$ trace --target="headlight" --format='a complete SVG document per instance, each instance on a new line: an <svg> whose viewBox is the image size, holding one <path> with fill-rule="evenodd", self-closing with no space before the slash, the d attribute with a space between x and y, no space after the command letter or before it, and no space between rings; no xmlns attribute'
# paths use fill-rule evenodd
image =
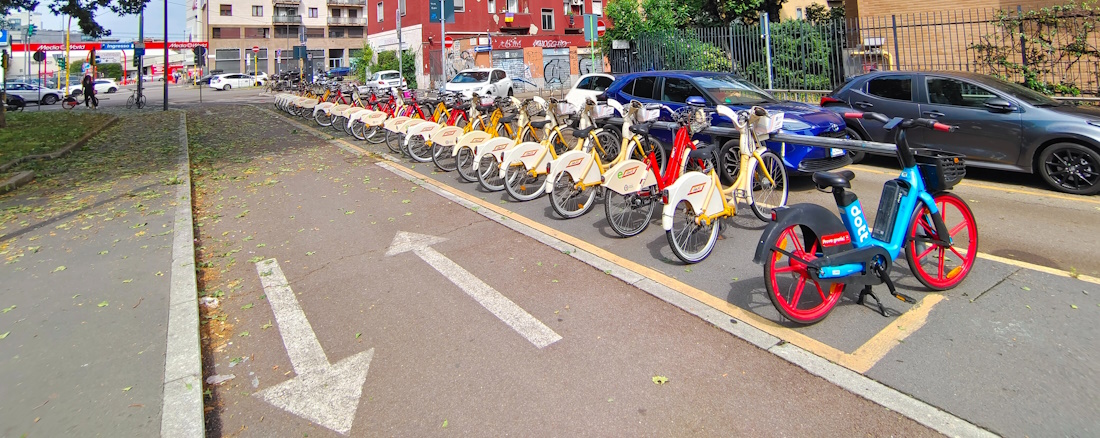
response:
<svg viewBox="0 0 1100 438"><path fill-rule="evenodd" d="M782 128L783 130L792 131L798 131L807 130L812 128L812 126L802 121L790 119L786 119L783 121Z"/></svg>

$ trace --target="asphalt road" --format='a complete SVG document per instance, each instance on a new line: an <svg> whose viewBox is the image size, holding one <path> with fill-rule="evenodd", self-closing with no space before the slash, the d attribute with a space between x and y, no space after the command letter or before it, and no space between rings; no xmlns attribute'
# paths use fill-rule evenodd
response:
<svg viewBox="0 0 1100 438"><path fill-rule="evenodd" d="M291 435L418 436L460 433L465 435L668 436L672 435L833 436L879 435L934 436L938 433L787 362L572 256L503 226L459 202L447 199L376 165L374 159L356 156L283 123L277 116L235 106L207 106L189 111L189 123L206 126L190 134L195 156L227 150L224 159L196 165L196 210L202 283L209 302L204 311L204 344L208 378L223 382L209 385L208 433L247 436ZM238 154L241 130L257 129L247 152ZM238 117L255 121L241 127Z"/></svg>

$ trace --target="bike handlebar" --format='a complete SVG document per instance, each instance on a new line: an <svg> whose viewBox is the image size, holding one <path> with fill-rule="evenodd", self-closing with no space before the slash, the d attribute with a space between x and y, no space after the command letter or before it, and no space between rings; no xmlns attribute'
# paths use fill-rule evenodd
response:
<svg viewBox="0 0 1100 438"><path fill-rule="evenodd" d="M941 123L933 119L917 118L904 120L900 122L901 128L905 129L916 126L932 129L943 132L954 132L958 127ZM875 112L865 112L861 113L855 112L850 112L843 115L845 118L854 119L870 119L885 124L889 123L892 119L884 114Z"/></svg>

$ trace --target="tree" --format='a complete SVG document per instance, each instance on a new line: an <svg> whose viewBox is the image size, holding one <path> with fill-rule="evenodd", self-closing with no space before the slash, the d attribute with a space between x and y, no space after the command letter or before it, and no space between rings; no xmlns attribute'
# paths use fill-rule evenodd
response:
<svg viewBox="0 0 1100 438"><path fill-rule="evenodd" d="M805 9L807 21L814 24L818 24L846 18L843 6L835 7L830 7L822 5L818 3L813 3Z"/></svg>
<svg viewBox="0 0 1100 438"><path fill-rule="evenodd" d="M358 54L350 60L352 73L357 78L360 83L365 83L368 79L367 75L374 70L374 49L370 44L364 41L362 48Z"/></svg>
<svg viewBox="0 0 1100 438"><path fill-rule="evenodd" d="M48 8L55 15L67 15L76 19L81 32L86 35L93 37L109 36L111 31L103 28L95 19L97 11L102 7L120 15L129 15L139 13L145 5L148 0L50 0ZM0 0L0 16L6 16L10 11L27 10L34 10L41 3L37 0Z"/></svg>
<svg viewBox="0 0 1100 438"><path fill-rule="evenodd" d="M416 68L415 55L408 51L403 51L401 63L401 72L407 83L409 89L417 89L416 76ZM374 71L389 70L398 70L398 62L395 51L385 51L378 53L377 69Z"/></svg>

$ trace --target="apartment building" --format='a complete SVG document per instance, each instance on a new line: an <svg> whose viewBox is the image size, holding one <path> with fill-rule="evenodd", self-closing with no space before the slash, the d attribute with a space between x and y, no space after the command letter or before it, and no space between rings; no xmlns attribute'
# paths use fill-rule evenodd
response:
<svg viewBox="0 0 1100 438"><path fill-rule="evenodd" d="M440 80L466 68L491 66L505 69L511 76L526 81L516 83L516 91L534 87L568 87L580 74L606 70L603 56L594 56L583 35L583 14L595 14L602 17L606 0L454 0L455 20L445 26L446 35L454 40L453 48L444 52L444 41L439 22L429 22L430 3L440 0L366 0L371 15L368 20L368 40L376 51L393 50L397 48L397 15L401 16L401 38L406 50L413 52L417 63L417 83L423 88L438 87Z"/></svg>
<svg viewBox="0 0 1100 438"><path fill-rule="evenodd" d="M349 65L349 60L362 46L367 27L366 0L210 0L196 8L204 17L196 16L192 21L205 23L206 37L210 45L207 70L226 73L252 71L276 72L297 68L297 61L288 59L304 37L312 59L310 69L325 69Z"/></svg>

